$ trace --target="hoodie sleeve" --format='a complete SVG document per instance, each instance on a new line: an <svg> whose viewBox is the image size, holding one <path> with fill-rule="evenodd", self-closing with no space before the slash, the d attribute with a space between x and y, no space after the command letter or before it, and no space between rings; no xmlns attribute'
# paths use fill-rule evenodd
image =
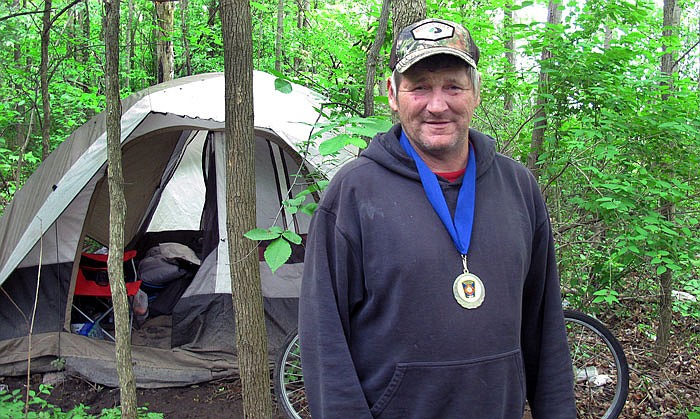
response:
<svg viewBox="0 0 700 419"><path fill-rule="evenodd" d="M561 301L560 286L556 265L554 243L546 210L542 209L545 216L538 226L533 240L531 265L525 284L523 311L522 346L526 371L527 389L527 397L535 419L575 418L576 414L573 390L573 372L566 335Z"/></svg>
<svg viewBox="0 0 700 419"><path fill-rule="evenodd" d="M351 287L362 286L362 267L357 250L337 227L335 214L319 207L312 221L306 250L304 272L301 289L299 319L299 333L306 394L313 417L326 419L339 418L371 418L370 410L359 381L348 344L349 317L352 301Z"/></svg>

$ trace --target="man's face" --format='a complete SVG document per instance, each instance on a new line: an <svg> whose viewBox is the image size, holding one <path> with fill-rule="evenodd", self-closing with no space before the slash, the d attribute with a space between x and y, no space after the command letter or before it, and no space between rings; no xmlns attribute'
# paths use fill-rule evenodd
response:
<svg viewBox="0 0 700 419"><path fill-rule="evenodd" d="M391 109L398 113L404 131L418 153L441 159L448 158L455 153L459 155L465 152L468 136L468 130L472 117L480 99L474 90L471 80L464 65L452 66L431 71L419 62L404 72L396 90L389 89L389 101Z"/></svg>

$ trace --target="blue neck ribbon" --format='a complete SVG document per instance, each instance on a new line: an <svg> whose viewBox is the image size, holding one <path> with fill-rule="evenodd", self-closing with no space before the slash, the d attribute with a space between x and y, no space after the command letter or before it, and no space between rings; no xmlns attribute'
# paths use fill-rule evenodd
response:
<svg viewBox="0 0 700 419"><path fill-rule="evenodd" d="M462 185L459 192L454 219L453 221L443 193L435 174L429 168L413 148L406 135L402 132L400 142L403 148L415 162L428 200L445 226L460 254L466 256L470 245L474 216L476 180L476 163L473 148L470 142L468 161Z"/></svg>

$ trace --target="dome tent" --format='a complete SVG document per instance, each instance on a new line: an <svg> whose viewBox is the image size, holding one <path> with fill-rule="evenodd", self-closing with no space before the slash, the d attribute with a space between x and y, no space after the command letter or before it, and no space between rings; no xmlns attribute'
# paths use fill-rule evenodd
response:
<svg viewBox="0 0 700 419"><path fill-rule="evenodd" d="M122 153L127 211L125 230L127 249L139 249L139 254L158 243L177 242L195 247L202 262L193 279L173 308L170 348L133 345L134 371L140 387L176 386L205 381L232 374L236 368L234 325L226 235L224 105L224 76L220 72L178 79L149 88L122 100ZM26 373L28 336L36 295L38 299L32 334L32 371L52 370L51 360L64 358L66 367L100 384L117 386L113 343L71 333L73 293L79 258L86 238L107 245L109 200L106 177L106 125L104 112L84 124L49 155L6 207L0 222L0 325L0 376ZM308 228L309 216L285 213L282 202L306 188L299 174L319 171L329 176L333 171L307 142L313 124L319 119L318 108L321 97L310 90L294 84L291 94L275 90L275 76L255 71L254 78L256 193L257 224L264 229L276 224L304 236ZM262 260L260 266L270 353L274 353L281 345L285 335L295 326L304 249L296 248L291 259L273 274Z"/></svg>

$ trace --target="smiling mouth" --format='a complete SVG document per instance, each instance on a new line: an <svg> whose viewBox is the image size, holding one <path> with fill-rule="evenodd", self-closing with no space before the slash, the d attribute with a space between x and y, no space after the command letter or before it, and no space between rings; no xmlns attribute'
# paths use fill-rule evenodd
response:
<svg viewBox="0 0 700 419"><path fill-rule="evenodd" d="M426 125L436 128L445 127L451 124L451 121L425 121Z"/></svg>

